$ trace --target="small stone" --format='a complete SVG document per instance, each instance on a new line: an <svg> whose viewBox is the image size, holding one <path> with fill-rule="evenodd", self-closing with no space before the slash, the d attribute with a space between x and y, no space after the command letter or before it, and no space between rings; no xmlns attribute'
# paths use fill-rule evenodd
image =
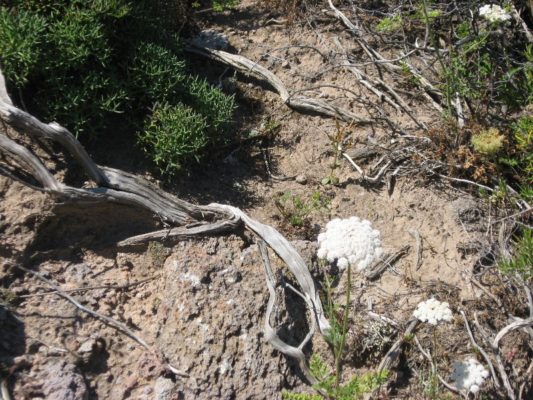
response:
<svg viewBox="0 0 533 400"><path fill-rule="evenodd" d="M295 181L300 184L305 185L307 182L308 181L306 175L302 174L301 174L297 176L296 175Z"/></svg>
<svg viewBox="0 0 533 400"><path fill-rule="evenodd" d="M80 347L78 349L78 353L91 353L93 350L96 344L96 342L94 339L90 339L81 344Z"/></svg>
<svg viewBox="0 0 533 400"><path fill-rule="evenodd" d="M290 63L286 60L282 62L282 67L288 69L290 68Z"/></svg>
<svg viewBox="0 0 533 400"><path fill-rule="evenodd" d="M171 400L175 393L175 386L176 386L172 380L162 377L158 377L155 383L154 390L154 399L159 400Z"/></svg>

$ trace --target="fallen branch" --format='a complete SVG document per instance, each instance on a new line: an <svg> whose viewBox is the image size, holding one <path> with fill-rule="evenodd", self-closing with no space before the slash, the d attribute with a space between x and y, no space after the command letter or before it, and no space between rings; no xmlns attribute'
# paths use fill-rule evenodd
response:
<svg viewBox="0 0 533 400"><path fill-rule="evenodd" d="M500 330L492 342L492 346L494 350L498 350L500 340L506 335L515 330L519 329L533 325L533 317L525 319L520 319L508 325Z"/></svg>
<svg viewBox="0 0 533 400"><path fill-rule="evenodd" d="M343 108L319 99L314 99L306 97L291 95L285 85L277 76L261 65L242 56L229 53L220 50L210 49L192 44L186 49L189 51L217 61L230 66L238 71L255 78L261 81L265 81L275 89L285 104L295 110L306 113L312 113L335 118L347 122L354 122L358 124L371 124L373 121L361 118L355 114Z"/></svg>
<svg viewBox="0 0 533 400"><path fill-rule="evenodd" d="M406 255L410 251L410 246L406 245L396 252L392 254L386 256L372 267L368 269L365 275L368 280L372 280L376 279L380 276L383 271L390 267L398 261L402 257Z"/></svg>
<svg viewBox="0 0 533 400"><path fill-rule="evenodd" d="M209 234L217 234L233 230L242 229L243 225L266 242L287 265L301 287L301 291L312 313L312 327L317 321L321 333L326 334L331 327L325 317L320 299L311 275L303 259L291 245L278 231L251 218L235 207L217 204L200 206L189 203L163 191L144 179L120 170L99 166L94 163L78 140L66 129L55 123L46 124L29 114L13 106L5 88L4 79L0 70L0 119L23 134L29 134L31 138L58 142L71 154L97 186L89 188L79 188L67 185L59 181L49 170L38 156L6 135L0 133L0 170L8 171L20 181L30 187L50 194L66 202L112 202L145 209L175 228L145 234L124 240L120 244L124 246L167 237L180 238ZM81 309L130 335L133 334L126 326L82 306L70 296L54 286L56 291ZM272 74L263 68L262 73L269 76L273 84L278 86L284 99L290 96L281 82ZM321 105L320 101L301 99L294 104ZM275 348L284 348L285 344L278 338L275 343ZM331 112L332 116L348 118L346 114ZM141 338L135 338L141 345L148 346ZM252 61L242 58L238 58L246 65ZM289 352L284 353L299 358L301 355ZM40 275L34 271L23 269L28 273ZM223 53L231 59L232 55L220 51L219 55ZM315 328L308 336L312 336Z"/></svg>
<svg viewBox="0 0 533 400"><path fill-rule="evenodd" d="M393 364L399 356L401 352L401 348L403 344L412 333L418 324L418 319L414 319L409 322L409 324L403 333L401 333L399 339L393 344L384 357L380 363L377 370L381 372L385 370L390 370Z"/></svg>
<svg viewBox="0 0 533 400"><path fill-rule="evenodd" d="M187 226L161 230L130 237L117 243L117 247L124 247L142 244L152 241L172 241L188 239L203 235L217 235L234 231L242 223L238 217L234 216L233 218L208 224L200 224L196 226Z"/></svg>
<svg viewBox="0 0 533 400"><path fill-rule="evenodd" d="M270 324L270 319L276 300L276 294L274 286L275 282L268 255L268 251L264 240L259 240L258 245L262 259L265 272L267 285L269 292L269 298L265 315L264 326L265 339L275 348L281 352L296 359L299 363L300 368L310 383L313 384L317 383L316 378L314 378L310 371L306 361L305 356L302 350L311 338L315 328L314 323L309 333L298 347L291 346L285 343L280 339L275 330ZM311 304L304 298L306 302L307 307Z"/></svg>

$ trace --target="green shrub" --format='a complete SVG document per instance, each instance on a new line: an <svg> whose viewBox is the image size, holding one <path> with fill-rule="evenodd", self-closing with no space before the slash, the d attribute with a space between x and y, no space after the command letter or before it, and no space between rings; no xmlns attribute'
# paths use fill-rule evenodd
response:
<svg viewBox="0 0 533 400"><path fill-rule="evenodd" d="M234 108L234 98L226 95L218 89L212 87L204 80L196 78L190 81L187 89L189 101L193 108L199 112L207 118L208 125L213 132L219 129L225 129L232 116Z"/></svg>
<svg viewBox="0 0 533 400"><path fill-rule="evenodd" d="M186 16L187 2L180 0L141 0L137 1L121 0L10 0L0 10L0 63L10 90L16 88L32 113L45 120L56 120L78 135L83 133L82 140L95 139L121 131L138 133L136 137L148 156L166 173L199 159L209 145L218 144L226 139L235 105L233 97L227 96L204 80L189 74L177 35ZM154 132L161 132L165 139L160 144L153 136ZM183 123L176 121L177 115L186 118ZM148 133L138 132L146 127L152 130ZM170 138L174 128L177 138ZM169 147L178 152L165 151Z"/></svg>
<svg viewBox="0 0 533 400"><path fill-rule="evenodd" d="M185 91L185 81L187 78L185 62L171 51L157 44L142 42L135 51L131 65L128 70L129 75L131 76L130 81L136 94L136 98L143 103L152 104L157 101L162 102L171 102L175 100L179 92Z"/></svg>
<svg viewBox="0 0 533 400"><path fill-rule="evenodd" d="M207 134L207 124L204 117L190 108L181 104L174 105L162 104L155 107L152 115L139 135L139 141L146 153L150 155L163 174L171 174L183 168L183 163L194 160L199 161L200 156L209 142Z"/></svg>
<svg viewBox="0 0 533 400"><path fill-rule="evenodd" d="M0 57L2 69L6 79L19 87L25 85L41 61L41 48L43 40L43 33L46 28L46 20L40 16L23 10L17 13L11 12L5 8L0 8Z"/></svg>
<svg viewBox="0 0 533 400"><path fill-rule="evenodd" d="M515 253L510 260L500 260L498 267L505 273L519 276L523 280L527 282L533 278L533 234L532 230L526 228L523 232L522 237L517 242L515 246Z"/></svg>
<svg viewBox="0 0 533 400"><path fill-rule="evenodd" d="M529 183L530 186L533 181L533 116L527 116L519 119L513 126L514 134L513 138L516 146L517 152L516 156L518 160L518 166L524 176L524 183Z"/></svg>

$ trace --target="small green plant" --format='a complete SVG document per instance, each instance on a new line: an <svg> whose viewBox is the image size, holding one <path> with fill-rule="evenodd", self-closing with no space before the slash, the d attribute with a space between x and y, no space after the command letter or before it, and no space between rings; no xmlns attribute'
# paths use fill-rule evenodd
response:
<svg viewBox="0 0 533 400"><path fill-rule="evenodd" d="M286 391L282 391L282 399L287 400L320 400L324 399L339 400L355 400L363 398L364 395L377 389L386 382L388 375L388 371L366 373L360 376L355 376L351 377L347 384L336 385L337 378L335 374L330 373L327 365L318 355L312 355L310 362L310 370L319 383L313 386L320 394L306 394L294 393Z"/></svg>
<svg viewBox="0 0 533 400"><path fill-rule="evenodd" d="M421 383L424 389L424 392L429 399L435 400L440 398L440 386L437 373L432 369L428 374L427 379L422 378Z"/></svg>
<svg viewBox="0 0 533 400"><path fill-rule="evenodd" d="M504 136L500 133L498 129L494 128L490 128L474 135L471 138L471 143L475 151L486 156L493 156L499 152L503 147L504 140Z"/></svg>
<svg viewBox="0 0 533 400"><path fill-rule="evenodd" d="M530 185L533 181L533 116L527 116L519 119L513 126L514 135L513 136L517 151L515 157L517 161L517 166L524 174L524 185Z"/></svg>
<svg viewBox="0 0 533 400"><path fill-rule="evenodd" d="M163 174L172 174L181 169L184 162L198 161L209 141L206 135L207 122L202 116L190 108L180 104L172 106L167 103L155 106L152 116L147 122L144 128L139 134L139 141L146 153L150 155Z"/></svg>
<svg viewBox="0 0 533 400"><path fill-rule="evenodd" d="M320 191L314 191L311 197L305 200L301 197L292 193L291 191L287 191L280 196L275 200L275 204L285 221L289 222L293 227L301 227L305 225L309 222L309 217L312 212L324 210L328 208L330 202L329 198L323 196Z"/></svg>
<svg viewBox="0 0 533 400"><path fill-rule="evenodd" d="M319 392L320 396L313 394L296 394L288 392L282 392L282 398L289 400L315 400L323 398L338 400L347 400L360 399L365 394L373 391L381 386L387 380L388 371L369 372L360 376L352 376L347 383L341 383L343 362L347 339L352 286L351 279L351 268L349 264L346 271L347 278L345 303L343 307L333 301L333 277L326 276L323 289L325 309L324 310L330 322L331 326L329 333L326 338L331 346L334 358L334 368L332 372L326 363L316 354L311 357L309 366L311 374L316 378L317 382L313 387Z"/></svg>
<svg viewBox="0 0 533 400"><path fill-rule="evenodd" d="M3 306L8 308L14 305L17 301L17 296L15 293L8 289L4 288L0 288L0 307Z"/></svg>
<svg viewBox="0 0 533 400"><path fill-rule="evenodd" d="M380 372L371 372L358 376L352 376L346 384L338 384L337 379L338 373L334 374L329 373L327 365L317 356L312 357L310 365L312 372L320 382L313 387L324 394L325 398L337 400L354 400L361 399L365 394L369 393L378 388L387 380L388 372L384 371Z"/></svg>
<svg viewBox="0 0 533 400"><path fill-rule="evenodd" d="M384 33L388 33L393 32L399 30L402 26L403 21L402 18L401 14L397 14L390 17L386 17L380 20L380 21L376 26L376 30L379 32Z"/></svg>
<svg viewBox="0 0 533 400"><path fill-rule="evenodd" d="M293 393L286 390L282 391L282 399L285 400L321 400L324 398L320 395L315 394L297 393Z"/></svg>
<svg viewBox="0 0 533 400"><path fill-rule="evenodd" d="M515 244L515 252L512 258L508 260L501 259L498 263L499 269L506 274L513 275L520 277L523 281L528 282L532 280L533 276L533 232L530 228L525 228L522 233L522 235Z"/></svg>
<svg viewBox="0 0 533 400"><path fill-rule="evenodd" d="M221 12L232 7L234 7L239 4L240 0L216 0L214 1L213 2L213 10L217 12Z"/></svg>
<svg viewBox="0 0 533 400"><path fill-rule="evenodd" d="M337 185L339 182L339 178L335 174L336 169L340 166L340 159L343 152L346 140L350 133L353 123L341 128L340 124L338 120L336 120L336 131L335 135L327 134L331 144L334 157L333 161L330 167L330 171L329 175L322 179L321 183L324 185Z"/></svg>

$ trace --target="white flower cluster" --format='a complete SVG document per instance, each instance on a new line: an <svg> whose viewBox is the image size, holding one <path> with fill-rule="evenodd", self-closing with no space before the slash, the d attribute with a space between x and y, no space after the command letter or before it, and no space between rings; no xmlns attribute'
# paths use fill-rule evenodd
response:
<svg viewBox="0 0 533 400"><path fill-rule="evenodd" d="M484 5L479 8L479 15L483 17L491 23L502 22L506 21L511 19L511 15L508 14L503 8L498 5Z"/></svg>
<svg viewBox="0 0 533 400"><path fill-rule="evenodd" d="M476 359L471 358L467 360L459 362L454 362L453 367L453 371L451 375L451 378L457 388L461 390L465 390L475 394L475 393L479 392L481 385L484 383L485 379L489 377L489 373Z"/></svg>
<svg viewBox="0 0 533 400"><path fill-rule="evenodd" d="M416 318L423 322L427 322L433 325L437 325L441 321L446 321L448 322L452 320L452 312L447 302L441 302L433 298L427 300L419 303L413 314Z"/></svg>
<svg viewBox="0 0 533 400"><path fill-rule="evenodd" d="M376 259L382 256L383 252L380 240L380 234L378 230L372 229L370 222L356 217L352 217L347 219L332 219L326 226L326 231L318 236L319 249L317 254L319 258L326 259L330 262L337 260L337 264L340 270L347 268L349 265L361 270L367 268Z"/></svg>

